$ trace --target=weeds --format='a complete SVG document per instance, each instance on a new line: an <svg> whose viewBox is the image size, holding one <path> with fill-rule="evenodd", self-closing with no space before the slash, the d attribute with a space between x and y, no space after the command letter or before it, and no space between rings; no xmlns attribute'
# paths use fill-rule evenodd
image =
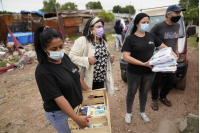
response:
<svg viewBox="0 0 200 133"><path fill-rule="evenodd" d="M115 37L111 36L107 38L107 40L108 42L113 41L115 41Z"/></svg>
<svg viewBox="0 0 200 133"><path fill-rule="evenodd" d="M105 33L106 38L109 34L110 35L115 34L115 32L107 32L109 33Z"/></svg>
<svg viewBox="0 0 200 133"><path fill-rule="evenodd" d="M189 36L192 37L197 37L198 36L198 32L197 34L191 35Z"/></svg>
<svg viewBox="0 0 200 133"><path fill-rule="evenodd" d="M6 67L6 64L9 62L3 61L1 62L0 63L0 67Z"/></svg>
<svg viewBox="0 0 200 133"><path fill-rule="evenodd" d="M20 59L14 56L10 59L14 62L18 62L19 60Z"/></svg>
<svg viewBox="0 0 200 133"><path fill-rule="evenodd" d="M70 36L69 41L74 41L80 37L71 37Z"/></svg>
<svg viewBox="0 0 200 133"><path fill-rule="evenodd" d="M30 50L26 48L25 47L25 51L28 52Z"/></svg>
<svg viewBox="0 0 200 133"><path fill-rule="evenodd" d="M187 39L189 46L197 47L199 42L196 42L196 37L191 37Z"/></svg>

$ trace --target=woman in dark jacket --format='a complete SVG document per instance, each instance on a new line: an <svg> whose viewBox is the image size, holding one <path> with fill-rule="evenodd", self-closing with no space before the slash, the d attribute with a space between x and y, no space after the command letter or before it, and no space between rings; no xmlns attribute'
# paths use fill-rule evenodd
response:
<svg viewBox="0 0 200 133"><path fill-rule="evenodd" d="M114 28L116 33L115 35L116 41L116 51L120 50L119 49L119 43L122 47L122 35L123 29L121 25L120 24L120 20L116 21Z"/></svg>

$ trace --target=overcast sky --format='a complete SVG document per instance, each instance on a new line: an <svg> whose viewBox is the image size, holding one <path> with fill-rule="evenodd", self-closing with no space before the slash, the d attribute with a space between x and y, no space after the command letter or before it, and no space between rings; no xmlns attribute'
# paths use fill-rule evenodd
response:
<svg viewBox="0 0 200 133"><path fill-rule="evenodd" d="M137 13L139 9L159 7L163 6L167 6L180 3L179 2L179 0L99 0L103 7L106 11L114 9L113 8L113 6L118 5L122 6L120 7L125 7L125 6L130 4L134 6L136 10ZM31 11L42 9L43 5L43 0L2 0L2 5L0 2L0 11L4 10L18 13L22 10ZM67 2L73 2L78 5L78 9L80 10L84 10L86 9L85 6L88 2L92 1L96 1L97 2L98 0L76 0L71 1L63 0L55 0L61 4L63 4ZM3 4L3 8L2 10L2 6Z"/></svg>

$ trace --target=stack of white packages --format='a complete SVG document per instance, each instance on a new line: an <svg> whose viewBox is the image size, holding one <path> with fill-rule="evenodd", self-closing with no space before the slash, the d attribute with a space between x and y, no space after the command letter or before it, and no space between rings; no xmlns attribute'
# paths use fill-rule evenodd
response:
<svg viewBox="0 0 200 133"><path fill-rule="evenodd" d="M166 47L168 48L164 48L155 52L155 53L152 57L149 63L149 65L153 66L152 71L155 72L165 72L172 73L176 71L177 70L177 66L176 66L177 64L176 59L172 53L172 51L171 47Z"/></svg>

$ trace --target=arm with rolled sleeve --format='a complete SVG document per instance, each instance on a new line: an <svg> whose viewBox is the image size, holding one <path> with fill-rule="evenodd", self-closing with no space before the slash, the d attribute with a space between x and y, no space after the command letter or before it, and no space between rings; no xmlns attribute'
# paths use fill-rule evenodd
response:
<svg viewBox="0 0 200 133"><path fill-rule="evenodd" d="M82 54L84 54L84 50L87 50L86 38L85 37L81 37L77 39L74 44L69 54L69 56L72 62L77 65L80 66L86 67L86 70L90 65L88 59L88 57L83 57L86 56Z"/></svg>

